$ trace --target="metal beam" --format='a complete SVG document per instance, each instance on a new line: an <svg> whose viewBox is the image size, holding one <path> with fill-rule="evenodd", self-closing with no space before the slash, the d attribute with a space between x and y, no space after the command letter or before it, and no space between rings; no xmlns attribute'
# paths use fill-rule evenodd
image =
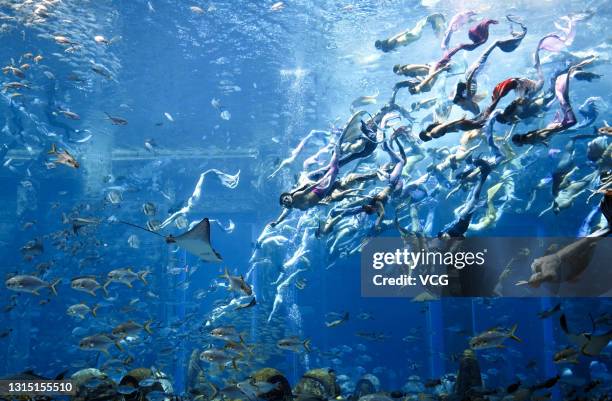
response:
<svg viewBox="0 0 612 401"><path fill-rule="evenodd" d="M169 159L177 160L192 159L256 159L259 155L259 151L252 149L243 149L237 148L229 150L212 147L207 148L163 149L156 149L154 154L145 150L126 148L113 149L111 153L111 161L127 161ZM12 150L7 153L5 160L11 158L16 161L32 160L39 152L32 154L22 148L18 150Z"/></svg>

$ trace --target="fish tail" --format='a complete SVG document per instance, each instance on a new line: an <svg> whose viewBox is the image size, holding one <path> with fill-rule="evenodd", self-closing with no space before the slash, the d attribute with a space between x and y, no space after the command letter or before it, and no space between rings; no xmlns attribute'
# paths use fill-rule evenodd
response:
<svg viewBox="0 0 612 401"><path fill-rule="evenodd" d="M312 352L312 350L310 346L311 341L310 339L306 339L303 343L304 348L306 351L307 352Z"/></svg>
<svg viewBox="0 0 612 401"><path fill-rule="evenodd" d="M209 399L215 399L217 395L219 392L218 388L212 383L210 382L208 382L208 384L211 388L213 391L213 395L211 395Z"/></svg>
<svg viewBox="0 0 612 401"><path fill-rule="evenodd" d="M113 280L107 280L107 281L102 287L106 294L107 293L108 293L107 287L109 286L112 281Z"/></svg>
<svg viewBox="0 0 612 401"><path fill-rule="evenodd" d="M109 296L108 290L107 289L105 285L101 287L104 293L106 298Z"/></svg>
<svg viewBox="0 0 612 401"><path fill-rule="evenodd" d="M61 282L61 279L57 278L59 279L54 280L49 286L49 288L52 292L53 294L57 296L58 295L57 291L55 287Z"/></svg>
<svg viewBox="0 0 612 401"><path fill-rule="evenodd" d="M224 279L229 279L229 273L226 265L224 268L224 272L223 274L218 277Z"/></svg>
<svg viewBox="0 0 612 401"><path fill-rule="evenodd" d="M153 320L146 321L143 327L146 332L150 335L154 334L153 333L151 327L152 322L153 324Z"/></svg>
<svg viewBox="0 0 612 401"><path fill-rule="evenodd" d="M124 350L119 342L119 340L115 340L114 343L114 344L119 351L123 352Z"/></svg>
<svg viewBox="0 0 612 401"><path fill-rule="evenodd" d="M56 145L53 143L51 145L51 149L46 153L50 154L58 154Z"/></svg>
<svg viewBox="0 0 612 401"><path fill-rule="evenodd" d="M138 278L146 285L148 285L146 278L147 275L151 273L149 272L151 271L145 270L138 273Z"/></svg>
<svg viewBox="0 0 612 401"><path fill-rule="evenodd" d="M514 340L520 342L522 342L522 340L515 334L518 326L519 325L515 324L514 325L511 329L509 334L509 338L513 339Z"/></svg>
<svg viewBox="0 0 612 401"><path fill-rule="evenodd" d="M237 361L236 363L237 358L236 357L232 359L232 366L234 370L238 370Z"/></svg>
<svg viewBox="0 0 612 401"><path fill-rule="evenodd" d="M91 310L92 315L95 317L97 317L97 311L99 307L100 306L96 304L96 306L95 304Z"/></svg>

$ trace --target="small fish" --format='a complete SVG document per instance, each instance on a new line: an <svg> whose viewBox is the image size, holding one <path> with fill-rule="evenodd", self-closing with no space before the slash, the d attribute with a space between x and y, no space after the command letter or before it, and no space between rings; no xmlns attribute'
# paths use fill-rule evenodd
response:
<svg viewBox="0 0 612 401"><path fill-rule="evenodd" d="M63 115L67 118L73 120L80 120L80 116L76 113L69 110L65 110L61 109L57 111Z"/></svg>
<svg viewBox="0 0 612 401"><path fill-rule="evenodd" d="M147 270L137 272L133 272L129 267L125 269L117 269L110 271L107 275L108 281L103 285L106 289L112 282L119 283L125 285L130 288L133 288L133 282L138 280L142 281L146 286L148 284L146 280L146 276L151 272Z"/></svg>
<svg viewBox="0 0 612 401"><path fill-rule="evenodd" d="M236 361L237 357L224 350L212 348L202 352L200 355L200 360L212 363L216 363L220 365L224 365L230 361L236 370L237 368Z"/></svg>
<svg viewBox="0 0 612 401"><path fill-rule="evenodd" d="M359 107L365 106L371 104L376 104L377 102L378 93L374 94L376 95L368 95L359 97L354 100L351 104L351 109L355 109Z"/></svg>
<svg viewBox="0 0 612 401"><path fill-rule="evenodd" d="M102 35L98 35L94 36L94 41L97 43L102 44L109 45L111 42Z"/></svg>
<svg viewBox="0 0 612 401"><path fill-rule="evenodd" d="M154 139L150 138L149 138L144 141L145 150L146 148L148 152L155 153L155 148L157 148L157 145Z"/></svg>
<svg viewBox="0 0 612 401"><path fill-rule="evenodd" d="M225 110L220 113L220 116L222 119L227 121L231 119L231 113L227 110Z"/></svg>
<svg viewBox="0 0 612 401"><path fill-rule="evenodd" d="M74 141L77 143L85 143L92 139L93 135L91 134L90 134L85 137L81 139Z"/></svg>
<svg viewBox="0 0 612 401"><path fill-rule="evenodd" d="M95 276L79 276L81 277L76 277L71 280L71 288L75 290L87 293L95 297L96 293L95 291L101 288L105 293L106 297L108 294L105 287L101 286L97 281Z"/></svg>
<svg viewBox="0 0 612 401"><path fill-rule="evenodd" d="M494 348L502 348L505 340L509 338L519 342L522 341L515 334L517 327L516 323L510 330L502 330L498 328L493 328L482 333L470 339L469 343L471 348L475 350Z"/></svg>
<svg viewBox="0 0 612 401"><path fill-rule="evenodd" d="M191 6L189 10L195 14L200 15L204 14L205 11L200 7L198 6Z"/></svg>
<svg viewBox="0 0 612 401"><path fill-rule="evenodd" d="M157 212L156 205L150 202L145 202L142 206L143 213L148 216L154 216Z"/></svg>
<svg viewBox="0 0 612 401"><path fill-rule="evenodd" d="M252 295L252 288L245 281L242 276L234 276L230 275L226 267L224 270L224 273L220 278L226 279L228 283L228 289L236 292L240 292L248 296Z"/></svg>
<svg viewBox="0 0 612 401"><path fill-rule="evenodd" d="M152 320L146 322L142 325L134 321L130 320L117 326L112 330L112 334L114 337L123 339L127 337L136 337L143 330L150 335L154 334L153 333L151 328Z"/></svg>
<svg viewBox="0 0 612 401"><path fill-rule="evenodd" d="M134 234L133 234L129 236L127 241L129 246L134 249L138 249L140 246L140 241L138 237Z"/></svg>
<svg viewBox="0 0 612 401"><path fill-rule="evenodd" d="M112 190L107 193L106 198L107 201L112 204L119 204L123 200L121 192L116 190Z"/></svg>
<svg viewBox="0 0 612 401"><path fill-rule="evenodd" d="M22 70L16 67L11 66L7 66L2 69L3 74L7 74L10 72L15 76L22 79L25 78L25 75Z"/></svg>
<svg viewBox="0 0 612 401"><path fill-rule="evenodd" d="M577 364L579 363L578 359L579 351L572 347L568 347L563 349L556 353L553 357L553 361L556 363L568 363Z"/></svg>
<svg viewBox="0 0 612 401"><path fill-rule="evenodd" d="M112 74L103 66L98 64L92 63L91 70L97 74L100 75L109 80L113 80Z"/></svg>
<svg viewBox="0 0 612 401"><path fill-rule="evenodd" d="M79 217L75 217L68 219L63 213L63 223L72 225L73 233L78 234L80 230L84 227L89 226L94 226L100 223L100 221L96 219L90 218Z"/></svg>
<svg viewBox="0 0 612 401"><path fill-rule="evenodd" d="M168 121L173 122L174 122L174 117L173 119L172 115L167 112L165 112L164 115Z"/></svg>
<svg viewBox="0 0 612 401"><path fill-rule="evenodd" d="M271 11L278 11L282 10L285 6L285 4L281 1L274 3L270 8Z"/></svg>
<svg viewBox="0 0 612 401"><path fill-rule="evenodd" d="M307 352L311 352L310 343L309 339L302 340L296 336L291 336L286 338L282 339L277 342L277 347L281 349L286 350L292 351L298 353L303 350Z"/></svg>
<svg viewBox="0 0 612 401"><path fill-rule="evenodd" d="M114 125L122 126L126 126L128 123L129 122L125 119L120 117L112 116L109 113L105 112L104 112L107 116L107 117L111 122Z"/></svg>
<svg viewBox="0 0 612 401"><path fill-rule="evenodd" d="M161 226L161 222L157 220L149 220L148 222L147 220L146 226L149 231L151 231L155 232L159 230Z"/></svg>
<svg viewBox="0 0 612 401"><path fill-rule="evenodd" d="M239 334L234 326L222 326L215 328L210 331L210 335L215 338L225 341L230 342L240 343L244 342L241 334Z"/></svg>
<svg viewBox="0 0 612 401"><path fill-rule="evenodd" d="M58 150L55 144L52 144L50 149L47 153L56 157L53 161L54 164L62 164L73 168L78 169L80 166L79 162L66 150L58 151Z"/></svg>
<svg viewBox="0 0 612 401"><path fill-rule="evenodd" d="M597 129L597 132L601 135L605 135L612 136L612 127L605 125L607 126L603 126Z"/></svg>
<svg viewBox="0 0 612 401"><path fill-rule="evenodd" d="M382 341L388 338L387 334L382 333L372 332L356 332L355 335L362 338L372 341Z"/></svg>
<svg viewBox="0 0 612 401"><path fill-rule="evenodd" d="M80 319L84 319L86 314L91 313L95 317L97 317L97 313L98 305L96 305L92 308L83 303L78 303L80 304L75 304L70 306L67 310L67 314L70 316L75 317Z"/></svg>
<svg viewBox="0 0 612 401"><path fill-rule="evenodd" d="M57 295L56 286L62 279L57 279L50 283L46 281L42 280L37 277L29 275L17 275L6 280L5 284L6 288L13 291L30 293L36 295L40 295L39 290L42 288L49 288L54 295Z"/></svg>
<svg viewBox="0 0 612 401"><path fill-rule="evenodd" d="M341 324L349 320L349 312L345 312L340 318L333 320L329 322L326 321L325 323L326 327L330 328L339 326Z"/></svg>
<svg viewBox="0 0 612 401"><path fill-rule="evenodd" d="M24 260L29 261L33 260L36 257L40 255L44 252L44 248L43 244L41 240L37 239L37 240L28 241L20 250L23 256Z"/></svg>
<svg viewBox="0 0 612 401"><path fill-rule="evenodd" d="M249 308L255 306L257 303L256 298L254 297L247 303L243 304L239 304L235 309L235 310L239 310Z"/></svg>
<svg viewBox="0 0 612 401"><path fill-rule="evenodd" d="M64 36L59 35L52 38L54 39L56 43L66 45L74 46L78 45L77 43L72 41L68 38Z"/></svg>
<svg viewBox="0 0 612 401"><path fill-rule="evenodd" d="M109 346L115 345L121 352L122 349L118 342L109 336L105 334L95 334L97 335L87 336L80 340L79 345L79 349L86 351L96 351L101 352L110 357L110 354L108 350Z"/></svg>
<svg viewBox="0 0 612 401"><path fill-rule="evenodd" d="M19 89L30 89L30 86L26 84L19 82L10 82L3 84L3 91L5 91L9 89L14 89L12 90Z"/></svg>

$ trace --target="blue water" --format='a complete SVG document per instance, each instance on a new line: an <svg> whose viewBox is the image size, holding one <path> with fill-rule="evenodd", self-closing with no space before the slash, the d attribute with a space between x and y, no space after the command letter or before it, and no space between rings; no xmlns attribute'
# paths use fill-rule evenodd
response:
<svg viewBox="0 0 612 401"><path fill-rule="evenodd" d="M28 370L50 378L68 369L68 376L84 368L98 368L116 380L133 368L153 367L170 377L175 395L185 395L194 385L187 368L192 353L225 345L207 334L215 327L233 325L256 355L238 370L194 360L217 387L244 380L259 368L272 367L282 372L293 386L308 369L330 367L342 376L342 395L348 397L360 376L369 372L380 378L380 391L400 390L414 374L422 382L458 372L458 361L470 338L492 327L510 328L517 323L520 342L506 340L505 348L477 351L486 388L504 388L519 380L527 386L561 374L567 379L549 390L553 399L562 399L573 387L580 393L590 381L601 380L592 397L611 393L610 345L597 357L581 355L577 364L554 364L552 355L570 344L559 326L559 314L540 320L536 314L560 302L574 332L592 332L592 319L608 315L595 333L610 331L610 298L509 298L505 299L451 298L420 303L404 299L361 297L359 254L328 253L333 236L315 240L308 224L324 219L330 207L320 205L305 213L293 211L291 221L271 232L287 240L262 252L260 240L267 224L280 214L279 194L293 187L305 159L327 143L318 139L273 178L267 178L311 130L341 129L351 116L350 104L359 96L379 94L376 103L363 106L373 115L386 101L399 77L391 72L394 64L427 63L442 57L438 39L427 25L418 41L388 54L375 50L374 41L400 32L435 11L449 17L468 8L502 22L491 29L491 39L508 36L507 14L520 15L529 32L514 53L493 53L477 82L486 106L496 83L513 76L534 76L532 54L541 36L558 30L553 23L572 13L594 10L592 18L578 23L575 38L561 54L568 57L596 53L599 62L589 70L602 76L592 82L572 80L570 95L575 110L590 96L599 96L597 121L573 134L588 133L610 121L610 3L605 1L513 2L501 6L482 1L288 1L274 7L274 1L95 1L0 2L0 64L23 69L23 79L7 69L0 83L19 82L27 86L0 92L0 202L1 273L4 280L25 273L49 282L60 277L56 296L44 287L37 296L0 287L0 378ZM602 197L585 190L566 211L538 216L551 202L549 186L539 191L533 208L524 210L535 184L554 169L565 146L569 134L558 134L548 147L539 145L530 150L533 164L513 167L516 203L509 205L493 227L466 235L498 237L576 237L585 218ZM187 203L201 174L211 168L238 179L235 187L212 172L205 176L199 198L184 216L186 224L212 218L212 246L224 257L221 264L204 263L182 249L166 245L163 239L118 221L159 224ZM108 354L80 350L79 341L86 336L108 332L128 319L143 324L151 319L153 333L122 340L122 352L111 344ZM95 297L69 288L72 277L92 275L103 285L110 270L124 268L150 271L146 284L136 279L132 287L110 283L108 298L98 289ZM245 276L256 294L257 306L217 316L236 296L220 276L226 266L232 274ZM307 245L301 272L283 294L283 302L272 315L278 276L302 242ZM431 92L411 97L406 89L400 92L396 101L406 107L419 99L449 97L459 75L451 75ZM467 192L447 200L438 195L432 236L448 223ZM313 352L279 350L277 340L294 335L310 340ZM597 169L585 156L588 141L576 142L577 179ZM362 228L343 251L355 248L371 231L375 216L361 216L352 224ZM51 144L68 151L80 163L79 169L52 163ZM517 126L517 133L541 127L553 119L557 104L542 116ZM98 307L96 318L88 312L83 320L68 316L67 307L80 303ZM45 251L28 261L19 249L32 240L41 239ZM453 60L460 66L469 66L489 43L472 52L460 52ZM458 145L459 132L421 145L432 148ZM62 216L96 219L76 233ZM349 312L349 321L328 329L329 313ZM374 170L388 161L380 148L363 169ZM547 78L563 64L549 54L543 66ZM188 229L173 222L159 232L178 235ZM144 202L155 204L155 217L143 214ZM453 34L453 43L465 40L467 26ZM105 113L128 120L126 125L113 125ZM246 277L254 262L272 260ZM363 339L358 333L380 334L379 340ZM119 358L119 368L105 368L105 362ZM456 106L448 119L466 114ZM295 280L305 279L305 289L297 289ZM67 118L65 111L77 112L79 119ZM484 141L477 153L489 152ZM412 132L425 128L416 122ZM393 229L383 235L398 236Z"/></svg>

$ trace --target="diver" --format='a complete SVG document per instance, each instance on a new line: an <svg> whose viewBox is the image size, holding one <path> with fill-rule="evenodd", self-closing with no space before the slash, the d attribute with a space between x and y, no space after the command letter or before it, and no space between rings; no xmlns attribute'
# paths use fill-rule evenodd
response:
<svg viewBox="0 0 612 401"><path fill-rule="evenodd" d="M285 192L280 195L279 203L285 208L275 222L270 222L270 226L274 227L284 220L288 216L292 209L307 210L316 205L324 198L328 196L333 190L339 171L340 149L343 137L341 136L336 145L331 159L328 165L310 173L306 176L307 183L289 192Z"/></svg>
<svg viewBox="0 0 612 401"><path fill-rule="evenodd" d="M270 223L270 226L274 227L284 220L288 215L292 209L307 210L318 204L327 204L339 201L357 191L351 185L373 179L377 177L376 173L354 174L350 174L342 179L338 180L338 174L341 166L349 162L358 158L367 156L363 150L359 152L355 152L356 156L349 155L342 160L340 156L344 137L347 131L345 130L341 135L336 145L331 159L328 165L307 174L304 179L306 183L291 191L282 193L279 202L284 209L280 216L275 221ZM372 141L367 138L364 148L368 154L373 152ZM368 135L372 135L371 128L366 128ZM367 125L361 121L362 128ZM373 145L378 145L375 141Z"/></svg>
<svg viewBox="0 0 612 401"><path fill-rule="evenodd" d="M521 23L512 19L509 15L505 17L511 22L521 26L521 32L511 32L511 38L496 41L487 48L476 62L472 64L466 73L466 82L460 81L457 86L453 100L453 102L459 106L464 110L469 111L476 115L480 112L478 105L474 100L477 90L477 84L476 75L481 71L489 56L495 48L499 48L502 52L509 53L514 51L521 43L527 32L527 28Z"/></svg>
<svg viewBox="0 0 612 401"><path fill-rule="evenodd" d="M480 169L480 178L470 192L456 219L443 228L443 230L438 233L438 238L463 238L471 222L473 215L480 204L479 199L485 182L488 176L491 171L491 167L489 163L483 159L478 159L473 162L473 164Z"/></svg>
<svg viewBox="0 0 612 401"><path fill-rule="evenodd" d="M340 168L338 162L339 158L338 153L338 149L336 149L329 164L325 168L325 172L321 178L317 178L320 170L318 170L308 175L307 179L318 179L314 182L311 182L289 192L283 192L280 196L279 202L284 209L279 217L269 225L274 227L283 221L288 216L292 209L307 210L316 205L324 198L330 194L339 172Z"/></svg>
<svg viewBox="0 0 612 401"><path fill-rule="evenodd" d="M451 49L446 51L441 59L434 64L430 65L426 75L420 74L415 77L396 84L396 88L400 88L407 87L411 94L416 94L430 91L441 72L449 70L452 57L461 50L472 51L486 42L489 36L489 25L499 23L492 19L483 19L481 22L471 28L468 33L469 39L473 42L460 44ZM424 70L418 65L413 67L407 66L401 67L396 70L400 71L403 70L422 71Z"/></svg>
<svg viewBox="0 0 612 401"><path fill-rule="evenodd" d="M547 91L532 98L528 97L524 94L511 102L497 117L498 122L506 124L513 124L523 120L539 117L545 112L549 110L556 97L555 91L556 81L558 77L568 72L570 67L555 72L550 79L551 83L550 87ZM593 123L598 115L598 110L595 102L602 99L597 97L589 97L579 108L579 112L584 119L573 129L585 127ZM585 71L575 70L571 77L578 80L586 80L590 82L590 75L584 75ZM591 61L587 58L585 64Z"/></svg>
<svg viewBox="0 0 612 401"><path fill-rule="evenodd" d="M394 50L401 46L405 46L414 42L420 39L424 27L429 23L437 36L441 33L445 20L443 14L435 13L437 14L432 14L418 21L414 28L408 29L385 40L375 40L375 46L376 48L386 53Z"/></svg>
<svg viewBox="0 0 612 401"><path fill-rule="evenodd" d="M366 198L367 202L363 205L363 200L358 201L360 204L332 210L328 219L324 224L320 226L317 235L326 234L332 231L335 224L344 217L364 213L370 215L376 213L378 217L375 224L375 230L378 230L385 215L385 205L392 194L397 191L401 191L402 185L401 174L407 159L403 147L396 137L394 141L399 150L399 155L392 150L387 141L383 142L383 147L392 160L392 169L390 173L386 173L388 185L374 195Z"/></svg>
<svg viewBox="0 0 612 401"><path fill-rule="evenodd" d="M441 137L449 133L459 131L467 131L481 129L485 124L487 120L473 119L468 119L464 116L462 118L448 122L435 122L427 126L426 129L419 133L419 138L425 142Z"/></svg>
<svg viewBox="0 0 612 401"><path fill-rule="evenodd" d="M377 138L377 127L374 121L371 120L367 123L361 120L360 125L360 129L362 134L357 141L344 151L349 153L345 156L340 158L339 165L341 167L355 160L367 157L372 154L378 145Z"/></svg>
<svg viewBox="0 0 612 401"><path fill-rule="evenodd" d="M560 108L552 122L543 128L530 131L524 134L516 134L512 136L512 141L515 145L520 146L527 144L547 143L551 136L558 132L565 130L575 125L577 121L570 102L569 93L569 81L575 71L579 69L585 64L591 61L583 62L569 68L568 72L557 77L555 84L555 93L556 97L559 102Z"/></svg>

